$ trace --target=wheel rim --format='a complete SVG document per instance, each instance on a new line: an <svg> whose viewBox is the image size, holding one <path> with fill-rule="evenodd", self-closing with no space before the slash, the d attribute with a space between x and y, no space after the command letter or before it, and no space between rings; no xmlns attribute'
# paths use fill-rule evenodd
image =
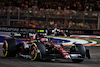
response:
<svg viewBox="0 0 100 67"><path fill-rule="evenodd" d="M3 53L5 57L8 55L8 45L6 40L3 45Z"/></svg>
<svg viewBox="0 0 100 67"><path fill-rule="evenodd" d="M36 59L37 55L37 49L34 45L33 47L32 45L30 53L31 57L30 59L32 60L32 61Z"/></svg>
<svg viewBox="0 0 100 67"><path fill-rule="evenodd" d="M32 57L34 57L36 52L36 48L33 46L30 53Z"/></svg>

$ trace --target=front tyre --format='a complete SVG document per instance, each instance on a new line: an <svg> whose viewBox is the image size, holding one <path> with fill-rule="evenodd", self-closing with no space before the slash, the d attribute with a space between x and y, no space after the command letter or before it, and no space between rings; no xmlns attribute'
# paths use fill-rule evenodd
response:
<svg viewBox="0 0 100 67"><path fill-rule="evenodd" d="M75 44L76 49L75 47L76 51L75 51L77 55L77 53L81 54L81 57L78 58L85 58L86 52L86 51L85 47L81 44ZM85 60L83 59L72 59L72 61L76 63L79 63ZM73 53L72 51L71 53Z"/></svg>

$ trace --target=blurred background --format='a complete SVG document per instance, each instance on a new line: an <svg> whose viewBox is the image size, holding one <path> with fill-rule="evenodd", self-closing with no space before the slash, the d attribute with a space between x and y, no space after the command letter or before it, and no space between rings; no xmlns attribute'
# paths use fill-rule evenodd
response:
<svg viewBox="0 0 100 67"><path fill-rule="evenodd" d="M57 27L63 29L75 29L92 30L100 30L100 0L0 0L0 26L6 26L17 27L21 27L38 28L52 28Z"/></svg>

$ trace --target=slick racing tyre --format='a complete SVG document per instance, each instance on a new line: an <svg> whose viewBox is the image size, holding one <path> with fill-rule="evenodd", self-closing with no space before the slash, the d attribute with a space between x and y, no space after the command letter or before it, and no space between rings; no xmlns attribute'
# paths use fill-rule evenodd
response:
<svg viewBox="0 0 100 67"><path fill-rule="evenodd" d="M45 56L46 50L46 49L44 45L45 44L39 43L37 43L38 48L43 56L44 54Z"/></svg>
<svg viewBox="0 0 100 67"><path fill-rule="evenodd" d="M85 47L81 44L75 44L76 46L76 51L78 52L75 52L81 54L81 58L85 58L86 52L86 51ZM72 61L76 63L79 63L85 60L83 59L72 59Z"/></svg>
<svg viewBox="0 0 100 67"><path fill-rule="evenodd" d="M84 58L86 54L86 50L84 46L81 44L76 44L76 46L78 50L78 51L82 56L82 58Z"/></svg>
<svg viewBox="0 0 100 67"><path fill-rule="evenodd" d="M42 56L45 55L46 50L44 45L41 43L32 43L32 46L30 48L30 55L31 57L30 58L32 61L37 60L42 60Z"/></svg>
<svg viewBox="0 0 100 67"><path fill-rule="evenodd" d="M16 47L17 43L14 39L10 39L12 40L5 40L3 46L3 53L5 57L15 57L17 52L17 45Z"/></svg>
<svg viewBox="0 0 100 67"><path fill-rule="evenodd" d="M46 48L44 44L37 42L37 46L39 51L38 54L38 60L40 60L44 61L45 59L44 60L46 52Z"/></svg>

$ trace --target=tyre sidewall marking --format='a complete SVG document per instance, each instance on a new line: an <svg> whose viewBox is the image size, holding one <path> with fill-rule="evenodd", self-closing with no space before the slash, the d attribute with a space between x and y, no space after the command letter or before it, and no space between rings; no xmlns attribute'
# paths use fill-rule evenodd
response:
<svg viewBox="0 0 100 67"><path fill-rule="evenodd" d="M36 43L32 43L32 44L36 49L35 53L33 58L30 58L32 61L36 59L37 57L37 47ZM32 47L31 46L31 48L32 48Z"/></svg>
<svg viewBox="0 0 100 67"><path fill-rule="evenodd" d="M8 53L8 45L7 41L3 41L5 42L6 50L6 51L4 55L6 57Z"/></svg>

